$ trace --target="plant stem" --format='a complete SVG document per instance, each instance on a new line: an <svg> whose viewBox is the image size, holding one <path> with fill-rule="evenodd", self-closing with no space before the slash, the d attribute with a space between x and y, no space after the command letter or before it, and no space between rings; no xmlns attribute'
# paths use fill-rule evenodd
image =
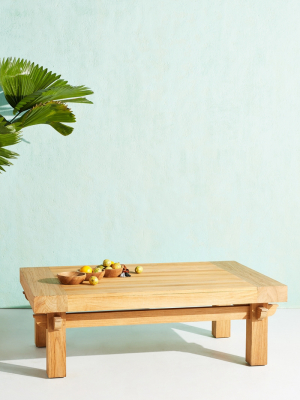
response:
<svg viewBox="0 0 300 400"><path fill-rule="evenodd" d="M19 113L10 121L10 123L11 125L13 121L18 117L21 112L17 112Z"/></svg>

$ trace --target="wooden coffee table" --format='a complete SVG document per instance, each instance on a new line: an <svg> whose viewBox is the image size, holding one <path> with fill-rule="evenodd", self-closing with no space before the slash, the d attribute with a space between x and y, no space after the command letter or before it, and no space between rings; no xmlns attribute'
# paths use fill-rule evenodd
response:
<svg viewBox="0 0 300 400"><path fill-rule="evenodd" d="M287 302L287 286L233 261L222 262L206 262L143 264L144 270L142 274L132 273L130 278L103 278L96 287L86 283L75 286L61 285L56 277L59 272L77 270L81 266L25 268L20 268L20 279L25 295L33 309L35 321L35 343L37 347L46 347L47 373L49 378L66 377L66 328L102 326L205 321L212 321L212 333L215 338L230 337L230 320L246 319L246 361L251 365L267 365L267 341L268 317L275 313L277 306L270 302ZM132 272L137 264L126 265Z"/></svg>

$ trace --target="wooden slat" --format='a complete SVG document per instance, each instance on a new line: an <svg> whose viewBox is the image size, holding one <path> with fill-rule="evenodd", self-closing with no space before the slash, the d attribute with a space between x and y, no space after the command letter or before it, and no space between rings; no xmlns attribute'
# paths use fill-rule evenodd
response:
<svg viewBox="0 0 300 400"><path fill-rule="evenodd" d="M145 294L127 295L123 293L115 294L98 294L68 295L68 312L83 311L118 310L152 308L185 307L194 307L205 306L217 303L221 305L236 304L247 304L255 302L257 298L257 289L255 288L246 291L214 292L182 293L170 292L170 294L151 294L149 295Z"/></svg>
<svg viewBox="0 0 300 400"><path fill-rule="evenodd" d="M143 323L156 323L179 322L193 322L211 320L219 324L228 322L232 319L250 319L250 305L236 305L234 306L224 306L185 308L146 310L113 311L78 313L78 312L66 314L66 327L97 326L116 325L124 325L129 324L133 321L138 324ZM47 325L47 314L33 314L36 324L46 329ZM265 306L268 310L268 317L273 316L278 306L277 304L269 304ZM79 321L76 326L75 321ZM119 318L120 322L116 322ZM145 322L142 322L143 318Z"/></svg>
<svg viewBox="0 0 300 400"><path fill-rule="evenodd" d="M150 284L146 285L137 283L132 285L129 285L124 282L124 286L118 282L115 286L109 286L105 281L114 279L114 278L110 279L102 278L98 285L93 287L93 292L110 293L118 293L121 291L134 294L135 293L144 292L163 293L171 291L178 292L206 291L209 292L221 290L225 291L236 290L241 290L258 289L251 285L235 283L227 283L189 284L181 283L175 284L171 282L168 286L161 284ZM84 283L80 285L65 285L65 290L68 295L79 291L88 293L91 289L89 284ZM115 278L115 279L122 280L119 278Z"/></svg>
<svg viewBox="0 0 300 400"><path fill-rule="evenodd" d="M254 288L252 285L236 283L226 283L228 282L220 283L216 282L204 283L179 283L175 284L171 282L167 285L163 285L162 283L144 284L144 282L131 282L134 283L130 285L125 282L123 286L119 281L113 286L108 284L107 280L115 279L108 279L104 278L100 280L99 285L93 287L94 292L101 291L101 293L106 292L118 292L121 290L130 293L134 293L146 291L159 292L175 291L177 292L181 290L184 291L217 291L220 289L225 291L236 290L248 290ZM90 286L87 282L80 285L65 285L65 290L69 295L73 291L82 291L82 292L90 290ZM114 278L120 281L121 278Z"/></svg>
<svg viewBox="0 0 300 400"><path fill-rule="evenodd" d="M219 321L230 320L237 320L249 318L249 306L245 305L241 306L208 307L196 308L159 309L155 310L138 310L124 311L102 312L76 313L68 313L66 316L66 328L82 327L105 326L125 325L146 324L166 323L187 322L208 321L215 320ZM46 314L40 314L33 317L40 323L45 323L47 318Z"/></svg>
<svg viewBox="0 0 300 400"><path fill-rule="evenodd" d="M97 286L85 285L71 286L66 286L65 292L69 295L84 295L97 294L101 295L112 294L137 295L143 294L148 295L154 295L176 293L188 294L195 293L212 293L211 285L170 285L168 288L161 285L156 286L144 287L140 285L123 287L120 285L114 288L107 288L104 281L102 279ZM257 293L257 289L252 286L221 284L215 284L214 288L216 292L227 292L236 291L240 292L244 291L253 290Z"/></svg>
<svg viewBox="0 0 300 400"><path fill-rule="evenodd" d="M131 278L102 279L98 285L93 287L87 283L79 286L66 286L65 291L68 295L68 311L91 311L104 310L176 307L196 307L202 305L211 305L213 301L219 304L248 303L257 301L257 289L251 284L207 262L198 263L143 264L144 272L140 275L133 273ZM50 267L54 274L64 271L77 270L80 266L75 267ZM136 264L126 265L132 271Z"/></svg>
<svg viewBox="0 0 300 400"><path fill-rule="evenodd" d="M208 266L206 262L202 272L202 263L192 263L197 270L190 273L181 269L178 271L175 267L167 270L165 265L161 263L161 268L165 272L153 272L160 271L155 264L154 266L145 265L143 274L139 275L133 273L131 278L121 279L102 279L99 285L92 288L88 283L78 286L66 286L65 290L69 295L87 295L92 294L121 293L125 292L132 295L143 292L149 295L153 294L157 295L159 294L163 295L170 292L179 293L197 293L201 292L236 291L253 289L252 285L231 274L216 267L211 270L207 270ZM59 268L51 268L54 273L60 272ZM189 270L189 263L186 269Z"/></svg>
<svg viewBox="0 0 300 400"><path fill-rule="evenodd" d="M173 263L154 263L126 264L130 271L134 271L137 265L143 265L144 268L148 270L148 268L152 272L160 272L181 271L219 271L219 268L214 265L210 262L175 262ZM81 264L76 266L50 266L49 268L53 271L57 273L60 271L73 271L74 268L79 269L83 266ZM93 268L97 265L89 265Z"/></svg>
<svg viewBox="0 0 300 400"><path fill-rule="evenodd" d="M80 266L21 269L21 282L30 303L35 313L86 311L120 310L129 309L180 307L196 307L215 304L223 305L234 304L245 304L263 302L285 301L286 295L286 286L234 262L196 262L187 263L143 264L144 270L142 274L132 273L131 278L117 278L113 279L103 278L98 285L93 286L86 283L76 286L60 285L56 276L57 272L68 271L76 271ZM132 272L136 264L127 265ZM266 286L271 282L272 286Z"/></svg>

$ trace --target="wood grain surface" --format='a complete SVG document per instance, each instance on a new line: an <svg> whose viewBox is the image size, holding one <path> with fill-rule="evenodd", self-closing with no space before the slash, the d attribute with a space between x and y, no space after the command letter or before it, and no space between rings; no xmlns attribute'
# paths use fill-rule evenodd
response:
<svg viewBox="0 0 300 400"><path fill-rule="evenodd" d="M137 264L127 265L131 272L131 278L117 278L113 279L103 278L95 287L86 282L77 286L61 285L56 277L57 273L77 270L82 266L76 266L40 268L22 268L20 273L22 286L35 313L90 311L97 311L154 308L181 307L197 307L215 304L222 305L278 302L287 300L287 287L280 283L238 263L237 262L201 262L150 264L142 264L145 271L141 274L135 274L134 269Z"/></svg>
<svg viewBox="0 0 300 400"><path fill-rule="evenodd" d="M211 262L213 264L253 285L258 288L258 295L257 302L287 302L287 286L269 277L262 274L239 263L235 261L223 261L221 262Z"/></svg>
<svg viewBox="0 0 300 400"><path fill-rule="evenodd" d="M39 321L35 319L34 324L35 339L35 343L36 347L46 347L46 332L47 322L46 320L42 322ZM46 319L46 314L45 317Z"/></svg>
<svg viewBox="0 0 300 400"><path fill-rule="evenodd" d="M174 308L150 310L115 311L71 313L66 314L66 328L88 327L101 326L128 325L145 324L171 323L184 322L210 321L214 319L220 322L228 322L228 320L238 320L250 318L250 305L241 305L239 306L207 307L196 308L198 307L188 308ZM37 324L47 326L47 314L35 314L34 317Z"/></svg>
<svg viewBox="0 0 300 400"><path fill-rule="evenodd" d="M48 377L51 378L66 377L66 313L48 313L47 316L46 343L46 368ZM60 329L56 331L54 324L54 318L62 318L62 325Z"/></svg>
<svg viewBox="0 0 300 400"><path fill-rule="evenodd" d="M216 338L226 338L230 337L231 331L231 319L229 314L228 319L224 320L212 321L212 335Z"/></svg>
<svg viewBox="0 0 300 400"><path fill-rule="evenodd" d="M268 333L268 317L266 317L261 321L257 319L257 308L260 307L267 308L268 305L265 303L260 304L250 304L250 318L246 322L246 361L252 366L267 365Z"/></svg>
<svg viewBox="0 0 300 400"><path fill-rule="evenodd" d="M67 311L68 307L68 300L66 292L64 291L64 287L54 275L50 268L46 267L39 267L35 268L20 268L20 281L23 288L33 310L36 313L60 312Z"/></svg>

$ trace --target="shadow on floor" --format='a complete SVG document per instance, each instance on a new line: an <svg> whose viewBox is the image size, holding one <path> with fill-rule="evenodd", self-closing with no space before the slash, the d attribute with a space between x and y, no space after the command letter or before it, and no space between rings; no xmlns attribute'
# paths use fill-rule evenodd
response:
<svg viewBox="0 0 300 400"><path fill-rule="evenodd" d="M26 376L29 376L39 378L48 379L47 375L46 370L39 369L26 366L17 365L13 364L0 362L0 372L4 372L9 373Z"/></svg>
<svg viewBox="0 0 300 400"><path fill-rule="evenodd" d="M178 323L172 324L146 325L103 327L77 329L67 329L67 357L136 353L176 351L188 353L246 366L245 358L231 354L207 348L199 343L199 335L214 340L223 340L213 338L211 331L197 326ZM41 378L45 378L47 373L43 370L11 364L4 361L12 360L46 358L46 348L36 348L34 344L34 327L32 315L32 310L0 310L0 371ZM197 343L188 342L181 336L187 333L197 335L196 337L190 336L191 340L197 340ZM209 339L205 339L206 344Z"/></svg>

